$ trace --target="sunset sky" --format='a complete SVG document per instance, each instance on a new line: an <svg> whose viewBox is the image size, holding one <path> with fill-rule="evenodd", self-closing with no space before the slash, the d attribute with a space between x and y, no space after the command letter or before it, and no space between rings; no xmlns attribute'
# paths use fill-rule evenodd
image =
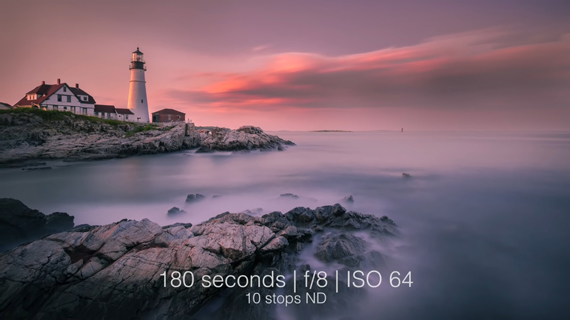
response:
<svg viewBox="0 0 570 320"><path fill-rule="evenodd" d="M257 125L266 130L306 130L329 129L362 130L479 130L570 130L570 1L479 0L475 1L337 1L333 0L233 1L3 1L0 5L0 102L13 104L41 82L55 83L57 78L71 85L77 83L100 103L126 107L130 74L128 69L131 52L139 46L147 62L147 89L150 112L169 107L181 110L198 125L216 125L234 128L246 124Z"/></svg>

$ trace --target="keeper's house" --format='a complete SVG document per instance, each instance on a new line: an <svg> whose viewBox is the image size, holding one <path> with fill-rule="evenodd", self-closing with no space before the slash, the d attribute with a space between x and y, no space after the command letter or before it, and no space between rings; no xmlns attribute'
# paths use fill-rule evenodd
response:
<svg viewBox="0 0 570 320"><path fill-rule="evenodd" d="M163 109L152 113L152 121L153 123L164 122L185 122L185 113L172 109Z"/></svg>
<svg viewBox="0 0 570 320"><path fill-rule="evenodd" d="M20 107L37 108L45 110L51 110L68 111L77 114L94 116L95 101L93 97L81 89L77 83L74 88L69 86L65 83L61 83L58 78L56 84L47 84L42 80L42 84L27 92L25 96L13 106Z"/></svg>

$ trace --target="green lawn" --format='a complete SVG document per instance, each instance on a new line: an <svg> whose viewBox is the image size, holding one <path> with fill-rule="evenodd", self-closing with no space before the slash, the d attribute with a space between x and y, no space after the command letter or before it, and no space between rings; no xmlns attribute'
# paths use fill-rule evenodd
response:
<svg viewBox="0 0 570 320"><path fill-rule="evenodd" d="M71 113L67 111L45 110L38 109L34 108L15 108L10 110L0 110L0 114L31 114L36 115L47 121L54 121L65 120L70 118L77 119L94 122L100 122L115 126L122 124L132 124L131 122L127 122L118 120L108 119L104 119L92 116L80 115Z"/></svg>

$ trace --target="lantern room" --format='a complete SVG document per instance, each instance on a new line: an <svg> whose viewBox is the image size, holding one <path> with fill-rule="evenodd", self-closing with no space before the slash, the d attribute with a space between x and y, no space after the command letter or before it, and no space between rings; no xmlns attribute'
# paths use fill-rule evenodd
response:
<svg viewBox="0 0 570 320"><path fill-rule="evenodd" d="M139 69L146 70L145 65L144 67L145 62L144 59L143 54L139 49L137 46L137 50L132 53L132 59L130 69Z"/></svg>

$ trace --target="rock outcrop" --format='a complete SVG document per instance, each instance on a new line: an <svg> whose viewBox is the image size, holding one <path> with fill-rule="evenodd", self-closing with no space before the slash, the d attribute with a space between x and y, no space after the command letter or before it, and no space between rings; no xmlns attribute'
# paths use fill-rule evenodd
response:
<svg viewBox="0 0 570 320"><path fill-rule="evenodd" d="M280 198L281 198L298 199L299 197L298 195L290 193L283 193L285 194L280 194Z"/></svg>
<svg viewBox="0 0 570 320"><path fill-rule="evenodd" d="M173 207L167 211L168 216L175 215L185 214L186 212L185 210L181 210L181 209L177 207Z"/></svg>
<svg viewBox="0 0 570 320"><path fill-rule="evenodd" d="M0 198L0 252L4 251L22 243L38 239L43 236L50 234L67 230L74 227L74 217L70 216L66 213L58 212L46 215L37 210L31 209L18 200L7 198Z"/></svg>
<svg viewBox="0 0 570 320"><path fill-rule="evenodd" d="M329 233L322 237L316 247L315 256L320 260L326 262L337 262L348 267L363 267L376 268L380 267L384 264L384 260L381 254L377 251L373 250L369 250L369 245L365 240L350 233Z"/></svg>
<svg viewBox="0 0 570 320"><path fill-rule="evenodd" d="M205 196L201 194L191 194L187 195L187 197L185 203L186 201L186 205L187 204L195 203L205 199Z"/></svg>
<svg viewBox="0 0 570 320"><path fill-rule="evenodd" d="M294 145L294 143L290 141L282 139L277 136L266 134L261 128L252 126L243 126L236 130L232 130L227 128L213 128L210 134L203 138L198 152L227 151L247 151L255 149L260 150L276 150L280 151L284 150L287 146Z"/></svg>
<svg viewBox="0 0 570 320"><path fill-rule="evenodd" d="M233 151L259 149L264 150L283 150L285 145L293 143L265 133L257 127L243 127L237 130L217 128L209 135L196 129L193 124L180 123L146 124L123 122L76 115L66 112L31 110L0 112L0 163L7 163L37 159L93 160L97 159L120 158L134 155L162 153L201 147L199 152L210 151Z"/></svg>
<svg viewBox="0 0 570 320"><path fill-rule="evenodd" d="M353 201L355 201L353 196L351 195L347 196L342 199L342 203L343 202L347 204L351 204L355 202Z"/></svg>
<svg viewBox="0 0 570 320"><path fill-rule="evenodd" d="M267 304L253 305L247 304L244 299L247 292L275 293L276 288L227 288L205 287L200 285L173 287L168 280L165 287L162 274L167 273L191 271L197 283L209 276L285 274L294 270L311 270L309 265L299 265L298 254L311 243L314 234L324 230L334 230L345 233L355 229L376 232L378 236L388 236L381 230L390 230L389 234L397 234L397 227L391 220L349 211L337 204L313 209L298 207L286 213L274 212L257 217L242 213L223 213L199 225L179 224L163 227L146 219L139 221L125 220L104 226L76 228L70 231L54 234L14 249L0 256L0 313L7 318L23 318L46 319L58 318L81 319L95 319L108 318L193 319L198 312L209 319L275 319L275 307ZM342 258L365 255L368 250L364 240L351 235L323 241L327 258ZM359 294L343 296L332 295L333 306L310 306L325 315L341 316L341 312L358 309L341 307ZM356 247L346 244L341 255L328 249L330 241L343 241L349 239ZM211 297L225 295L222 307L208 308Z"/></svg>

